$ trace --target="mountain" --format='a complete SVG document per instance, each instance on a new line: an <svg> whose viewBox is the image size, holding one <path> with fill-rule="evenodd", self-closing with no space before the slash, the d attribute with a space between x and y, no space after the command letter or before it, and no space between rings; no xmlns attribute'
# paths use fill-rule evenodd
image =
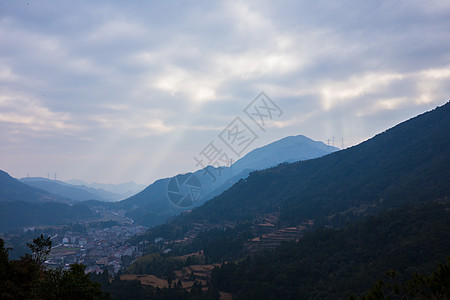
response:
<svg viewBox="0 0 450 300"><path fill-rule="evenodd" d="M0 201L15 201L38 202L52 201L64 203L69 203L68 199L50 193L41 189L36 188L25 184L15 179L5 172L0 169Z"/></svg>
<svg viewBox="0 0 450 300"><path fill-rule="evenodd" d="M66 182L70 184L83 187L83 188L88 189L92 188L97 190L97 193L103 198L107 199L111 199L115 201L125 199L134 195L138 193L143 190L147 186L140 184L131 181L119 184L113 184L95 183L97 182L92 183L88 183L84 181L80 180L73 179ZM116 196L113 198L101 194L102 191L112 193Z"/></svg>
<svg viewBox="0 0 450 300"><path fill-rule="evenodd" d="M91 188L87 187L83 185L74 185L66 183L62 181L48 179L40 177L32 177L28 178L21 178L19 181L26 184L49 192L53 194L59 195L66 198L77 201L95 200L104 201L111 201L120 198L120 195L109 192L104 190Z"/></svg>
<svg viewBox="0 0 450 300"><path fill-rule="evenodd" d="M220 261L221 249L232 247L233 257L225 257L229 261L244 256L253 249L264 249L268 244L271 248L282 240L298 238L306 231L324 227L343 228L349 223L385 211L409 205L439 201L449 201L450 194L450 102L444 105L402 123L356 146L315 159L288 164L284 164L265 170L253 172L245 179L240 180L229 189L201 206L173 218L165 224L153 228L134 242L162 237L168 242L176 240L185 240L186 244L182 247L192 252L207 249L215 249L208 254L211 261ZM220 228L232 228L222 232ZM263 236L263 240L251 240ZM264 239L269 242L264 245Z"/></svg>
<svg viewBox="0 0 450 300"><path fill-rule="evenodd" d="M230 175L225 177L223 183L213 189L205 198L205 200L211 199L215 196L219 195L241 179L248 177L249 173L257 170L261 170L276 166L282 163L289 163L317 158L339 150L338 148L326 145L322 142L312 140L305 136L301 135L289 136L259 148L253 150L237 161L231 166ZM221 171L225 173L230 169L226 169Z"/></svg>
<svg viewBox="0 0 450 300"><path fill-rule="evenodd" d="M53 201L41 202L9 201L2 201L0 204L0 232L3 233L12 230L16 230L25 227L32 227L44 225L46 226L53 225L59 225L84 221L94 219L96 216L88 207L82 204L77 204L69 205Z"/></svg>
<svg viewBox="0 0 450 300"><path fill-rule="evenodd" d="M151 228L143 235L129 239L132 244L162 238L165 243L149 243L145 250L148 255L136 260L127 271L139 274L155 268L153 257L170 250L172 261L179 261L193 253L202 253L184 264L238 262L225 264L213 271L211 282L216 291L231 292L234 299L344 299L351 293L361 293L393 267L403 274L395 279L399 282L417 272L429 272L450 253L450 129L450 102L444 105L402 123L356 146L315 159L281 165L252 173L218 196L200 206L173 218L164 224ZM159 268L170 274L180 274L170 261Z"/></svg>
<svg viewBox="0 0 450 300"><path fill-rule="evenodd" d="M256 170L260 170L275 166L281 163L287 162L289 163L306 160L323 156L340 149L330 146L328 146L321 142L312 140L302 135L298 135L296 136L289 136L269 144L263 147L255 149L248 153L244 157L233 164L233 168L241 171L247 169Z"/></svg>
<svg viewBox="0 0 450 300"><path fill-rule="evenodd" d="M450 196L450 102L442 106L400 124L356 146L315 159L277 166L273 168L251 173L245 180L241 180L228 190L190 213L177 218L174 222L184 223L199 222L211 223L252 221L265 214L277 215L277 226L290 226L313 220L317 226L330 225L334 227L342 226L352 219L411 203L443 199Z"/></svg>
<svg viewBox="0 0 450 300"><path fill-rule="evenodd" d="M173 262L181 262L182 266L192 264L234 262L224 264L212 272L211 287L217 291L232 293L233 299L346 299L350 293L360 294L392 268L401 272L393 282L401 284L415 272L426 273L436 268L450 252L450 102L402 123L356 146L318 158L289 164L282 164L272 168L253 172L223 193L200 206L173 218L164 224L149 229L144 235L130 239L132 244L163 239L164 243L148 243L145 252L150 253L134 261L127 271L142 274L164 270L167 276L181 274ZM155 257L166 252L170 253L155 271ZM447 266L441 281L443 288L448 288L449 270ZM196 257L189 257L194 253L201 253ZM188 255L190 260L182 261Z"/></svg>
<svg viewBox="0 0 450 300"><path fill-rule="evenodd" d="M94 216L89 208L81 204L71 205L71 200L25 184L13 178L7 173L0 170L0 232L4 232L13 229L26 226L49 225L56 225L88 219Z"/></svg>
<svg viewBox="0 0 450 300"><path fill-rule="evenodd" d="M281 163L310 159L322 156L338 150L334 147L327 146L321 142L314 141L304 136L290 136L262 147L255 149L236 162L230 167L222 167L216 168L209 166L194 173L182 174L172 177L158 180L139 193L118 203L118 207L129 210L127 216L144 225L156 225L164 222L170 217L200 205L227 189L241 179L245 178L253 171L275 166ZM180 190L187 187L191 192ZM194 188L197 192L195 196L192 192Z"/></svg>

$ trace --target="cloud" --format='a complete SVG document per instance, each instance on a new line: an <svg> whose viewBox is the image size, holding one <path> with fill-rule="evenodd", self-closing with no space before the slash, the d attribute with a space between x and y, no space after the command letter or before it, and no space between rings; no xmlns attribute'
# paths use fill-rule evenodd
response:
<svg viewBox="0 0 450 300"><path fill-rule="evenodd" d="M109 180L118 181L132 179L147 183L157 178L193 168L190 158L237 116L245 117L242 111L261 91L265 91L285 112L257 142L259 146L287 135L304 134L323 141L333 136L346 136L347 143L357 143L386 128L446 101L450 91L450 26L448 1L389 1L365 2L350 0L337 2L321 1L247 1L230 2L169 2L165 1L135 2L126 5L107 1L79 1L75 3L43 1L26 3L8 2L0 3L0 130L4 139L0 144L0 149L5 149L0 163L23 176L27 166L43 168L25 156L21 167L8 163L17 149L33 149L38 156L44 144L51 145L53 155L70 152L73 163L58 161L66 170L79 169L84 157L98 158L98 166L88 172L73 171L71 177L91 176L91 180L102 181L107 162L99 158L106 150L117 162L116 170L127 169ZM138 169L140 160L153 165L147 173ZM148 157L158 157L157 165ZM185 146L171 149L181 143Z"/></svg>
<svg viewBox="0 0 450 300"><path fill-rule="evenodd" d="M64 135L73 134L81 129L79 126L72 123L69 114L53 112L46 107L38 100L26 97L26 95L20 95L16 96L8 95L0 96L0 123L13 129L15 133L19 132L25 135L29 133L33 135L36 133L58 133ZM4 131L5 137L9 136Z"/></svg>

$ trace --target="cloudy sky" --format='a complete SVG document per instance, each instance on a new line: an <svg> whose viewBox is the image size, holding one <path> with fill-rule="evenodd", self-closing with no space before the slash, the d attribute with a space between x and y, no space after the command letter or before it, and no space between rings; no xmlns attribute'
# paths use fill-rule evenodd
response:
<svg viewBox="0 0 450 300"><path fill-rule="evenodd" d="M197 169L194 158L211 143L237 159L218 136L237 116L258 136L243 153L286 136L302 134L325 143L334 137L337 147L354 145L400 122L445 103L450 99L450 1L408 1L149 1L39 1L0 1L0 168L15 177L57 175L58 179L66 180L74 178L107 183L131 181L148 184L158 178ZM263 91L283 111L266 120L264 132L243 111Z"/></svg>

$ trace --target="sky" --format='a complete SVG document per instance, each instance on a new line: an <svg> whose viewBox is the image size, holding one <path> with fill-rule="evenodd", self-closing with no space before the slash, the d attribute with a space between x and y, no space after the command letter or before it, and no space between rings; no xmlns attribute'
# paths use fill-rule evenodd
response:
<svg viewBox="0 0 450 300"><path fill-rule="evenodd" d="M407 119L446 103L450 98L450 2L446 0L409 1L264 1L29 1L0 1L0 168L17 178L29 176L55 177L60 180L82 179L88 182L117 183L132 181L147 185L157 179L199 169L196 159L214 149L234 161L253 149L290 135L304 135L313 139L345 148L359 143ZM252 134L252 139L241 139L242 149L234 152L230 145L231 129Z"/></svg>

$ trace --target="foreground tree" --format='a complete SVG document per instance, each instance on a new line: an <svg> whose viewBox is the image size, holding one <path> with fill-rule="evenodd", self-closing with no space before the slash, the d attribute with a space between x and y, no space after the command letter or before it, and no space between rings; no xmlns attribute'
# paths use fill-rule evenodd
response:
<svg viewBox="0 0 450 300"><path fill-rule="evenodd" d="M45 271L44 275L44 279L40 281L36 290L39 299L67 299L71 300L82 299L105 299L109 298L101 292L101 284L96 282L91 281L88 274L85 274L85 266L80 264L72 264L69 270L64 270L58 269Z"/></svg>
<svg viewBox="0 0 450 300"><path fill-rule="evenodd" d="M45 238L42 233L38 238L33 239L33 243L27 243L28 248L32 251L32 258L37 264L41 265L44 263L48 256L51 250L52 243L50 237Z"/></svg>
<svg viewBox="0 0 450 300"><path fill-rule="evenodd" d="M450 257L449 257L446 264L440 264L436 270L431 275L427 276L420 274L415 274L412 279L403 284L398 279L398 274L393 270L385 274L390 278L386 281L381 280L374 285L373 288L359 298L361 300L394 299L423 299L450 300ZM351 300L357 299L353 296L349 296Z"/></svg>
<svg viewBox="0 0 450 300"><path fill-rule="evenodd" d="M9 249L5 248L5 242L0 238L0 299L97 299L109 299L108 295L102 292L100 288L100 284L92 282L87 274L85 274L85 266L78 264L71 265L69 270L65 271L61 269L51 270L46 269L43 264L50 252L51 248L51 240L42 235L34 240L28 246L33 254L28 254L18 260L9 260L8 254Z"/></svg>

